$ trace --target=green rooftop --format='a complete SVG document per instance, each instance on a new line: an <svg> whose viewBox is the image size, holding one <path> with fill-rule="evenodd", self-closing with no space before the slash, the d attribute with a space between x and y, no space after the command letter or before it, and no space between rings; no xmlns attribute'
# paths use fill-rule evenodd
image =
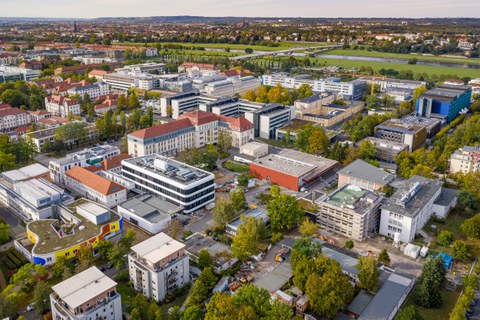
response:
<svg viewBox="0 0 480 320"><path fill-rule="evenodd" d="M328 200L324 201L328 204L339 207L344 206L355 206L356 202L361 198L364 197L367 191L359 188L342 188L336 192L331 195Z"/></svg>

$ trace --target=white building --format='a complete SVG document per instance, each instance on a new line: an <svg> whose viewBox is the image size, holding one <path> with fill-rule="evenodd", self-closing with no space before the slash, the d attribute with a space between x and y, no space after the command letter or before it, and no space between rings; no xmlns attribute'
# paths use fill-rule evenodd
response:
<svg viewBox="0 0 480 320"><path fill-rule="evenodd" d="M29 81L35 78L38 78L40 72L35 70L29 69L13 66L0 65L0 83L5 82L22 80L25 81Z"/></svg>
<svg viewBox="0 0 480 320"><path fill-rule="evenodd" d="M7 108L5 109L0 109L0 131L4 132L9 131L15 128L28 125L31 123L31 118L27 111L16 108Z"/></svg>
<svg viewBox="0 0 480 320"><path fill-rule="evenodd" d="M136 189L142 192L148 192L158 196L178 206L182 206L183 213L190 213L200 209L214 201L215 194L214 189L214 175L208 172L165 157L157 154L153 155L123 160L122 165L123 176L128 179L135 182Z"/></svg>
<svg viewBox="0 0 480 320"><path fill-rule="evenodd" d="M258 77L248 76L242 77L238 76L236 77L230 77L224 80L217 81L209 83L205 85L203 90L206 94L219 97L230 96L237 94L243 95L245 93L250 90L255 90L261 85L261 81Z"/></svg>
<svg viewBox="0 0 480 320"><path fill-rule="evenodd" d="M97 82L97 83L89 85L84 86L80 86L69 89L67 92L70 95L74 95L78 94L80 96L79 97L83 98L85 94L89 94L88 95L92 100L92 101L103 95L107 95L110 93L108 84L103 82Z"/></svg>
<svg viewBox="0 0 480 320"><path fill-rule="evenodd" d="M439 180L434 180L419 176L414 176L398 186L396 192L389 198L385 202L381 207L380 234L402 242L409 242L413 240L418 231L422 229L432 216L436 216L445 219L452 207L456 206L456 193L454 190L442 188L442 182Z"/></svg>
<svg viewBox="0 0 480 320"><path fill-rule="evenodd" d="M53 292L50 296L50 302L53 320L90 320L94 319L113 320L122 320L122 309L121 296L116 290L117 283L112 280L96 267L91 267L52 287Z"/></svg>
<svg viewBox="0 0 480 320"><path fill-rule="evenodd" d="M164 300L168 295L172 294L178 289L189 283L189 257L185 250L185 245L175 240L163 233L159 234L144 241L130 248L133 252L128 256L129 273L131 282L133 283L135 290L140 292L148 298L158 302Z"/></svg>
<svg viewBox="0 0 480 320"><path fill-rule="evenodd" d="M450 160L449 172L452 174L459 172L464 173L475 172L479 171L480 157L480 147L478 146L470 147L472 146L465 146L457 150L451 155Z"/></svg>
<svg viewBox="0 0 480 320"><path fill-rule="evenodd" d="M80 103L76 100L59 95L52 95L45 98L45 104L46 110L54 115L59 116L63 118L66 118L70 115L76 116L81 114Z"/></svg>

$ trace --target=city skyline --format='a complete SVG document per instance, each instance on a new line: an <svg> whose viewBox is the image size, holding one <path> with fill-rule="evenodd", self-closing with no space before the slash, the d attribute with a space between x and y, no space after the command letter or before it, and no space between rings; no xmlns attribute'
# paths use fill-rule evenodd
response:
<svg viewBox="0 0 480 320"><path fill-rule="evenodd" d="M86 0L81 2L75 1L46 0L41 3L33 0L16 1L12 0L4 0L2 7L7 9L0 15L6 17L34 17L57 18L88 18L111 17L138 17L161 16L189 15L196 16L227 16L250 17L310 17L314 18L345 17L383 17L388 18L403 17L407 18L438 17L463 17L480 18L480 2L473 0L462 0L454 2L447 0L426 0L420 1L410 0L394 3L376 0L343 0L335 2L323 0L318 1L304 0L297 0L295 6L291 7L291 2L284 0L248 0L240 1L236 0L227 2L219 0L204 0L200 1L186 0L173 6L167 1L141 0L136 1L128 0ZM25 8L33 8L26 11Z"/></svg>

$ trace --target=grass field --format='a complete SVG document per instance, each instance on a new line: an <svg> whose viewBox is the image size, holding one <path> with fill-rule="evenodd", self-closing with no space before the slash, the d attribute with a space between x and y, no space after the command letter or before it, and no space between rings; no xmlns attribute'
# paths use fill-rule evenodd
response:
<svg viewBox="0 0 480 320"><path fill-rule="evenodd" d="M329 45L325 43L318 43L296 42L280 42L280 45L278 47L274 47L255 45L234 44L212 43L203 44L201 43L170 43L162 43L162 45L167 44L177 45L181 45L187 47L200 47L207 48L224 49L228 48L238 50L245 50L246 48L250 48L254 50L265 51L273 51L286 49L305 46L318 46ZM116 45L135 46L144 46L144 43L137 43L125 42L123 43L116 43Z"/></svg>
<svg viewBox="0 0 480 320"><path fill-rule="evenodd" d="M399 59L403 59L407 60L412 58L416 58L418 60L429 61L446 62L465 63L476 64L480 64L480 59L473 59L449 57L435 56L427 56L416 54L407 54L387 53L383 52L371 51L343 49L336 49L334 50L326 51L325 54L342 55L348 56L371 57L386 58Z"/></svg>
<svg viewBox="0 0 480 320"><path fill-rule="evenodd" d="M249 166L245 164L240 163L236 161L230 160L228 160L223 163L223 167L231 171L233 171L239 173L248 172L249 170Z"/></svg>
<svg viewBox="0 0 480 320"><path fill-rule="evenodd" d="M438 308L425 308L417 306L416 307L425 320L429 319L442 320L449 320L449 314L452 310L456 303L460 293L461 288L457 288L456 292L447 291L442 289L441 293L443 300L443 304ZM413 289L404 305L402 309L406 307L414 304L413 293Z"/></svg>

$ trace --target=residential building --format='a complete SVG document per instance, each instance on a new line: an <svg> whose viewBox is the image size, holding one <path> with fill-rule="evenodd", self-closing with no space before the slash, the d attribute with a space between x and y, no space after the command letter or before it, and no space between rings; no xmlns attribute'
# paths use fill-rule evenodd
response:
<svg viewBox="0 0 480 320"><path fill-rule="evenodd" d="M337 172L338 178L338 189L345 185L350 185L359 187L366 190L374 192L383 188L391 183L395 178L395 176L360 159L359 158Z"/></svg>
<svg viewBox="0 0 480 320"><path fill-rule="evenodd" d="M118 212L124 219L148 232L152 234L156 234L165 230L170 224L172 215L181 212L181 207L171 203L151 194L146 193L131 199L119 205L118 206Z"/></svg>
<svg viewBox="0 0 480 320"><path fill-rule="evenodd" d="M274 184L297 191L307 188L319 181L322 176L332 173L339 163L333 160L289 149L284 149L276 154L269 154L263 157L257 159L250 164L250 173L258 179L266 180Z"/></svg>
<svg viewBox="0 0 480 320"><path fill-rule="evenodd" d="M51 173L51 180L58 184L62 185L65 184L65 172L71 169L75 166L85 167L101 163L104 160L113 158L120 155L120 150L118 147L107 145L100 145L100 146L84 149L80 151L67 154L66 157L50 160L49 165L49 169Z"/></svg>
<svg viewBox="0 0 480 320"><path fill-rule="evenodd" d="M417 100L416 110L419 115L426 118L437 117L445 117L448 123L452 121L463 112L469 109L472 92L472 88L469 86L459 86L437 85L437 87L422 94Z"/></svg>
<svg viewBox="0 0 480 320"><path fill-rule="evenodd" d="M173 294L176 290L181 288L190 282L189 265L189 257L185 250L185 245L173 239L164 233L160 233L132 247L132 253L128 255L128 267L130 278L135 290L138 291L148 298L159 302L164 300L169 295Z"/></svg>
<svg viewBox="0 0 480 320"><path fill-rule="evenodd" d="M432 216L436 216L439 218L446 218L450 209L456 205L456 193L452 192L448 189L443 190L441 181L418 176L415 176L396 185L396 192L382 204L379 234L393 238L397 241L405 242L409 242L413 240L418 231L422 229Z"/></svg>
<svg viewBox="0 0 480 320"><path fill-rule="evenodd" d="M219 116L210 112L196 111L191 111L184 114L175 121L144 129L129 134L127 138L129 154L135 156L142 156L157 153L170 155L191 148L200 148L212 143L217 143L219 131L223 131L232 137L232 146L239 147L254 139L254 128L252 123L242 117L238 118L232 118L224 116Z"/></svg>
<svg viewBox="0 0 480 320"><path fill-rule="evenodd" d="M480 146L464 146L453 153L450 157L449 170L450 174L454 174L460 172L465 174L471 172L475 172L479 171L480 155Z"/></svg>
<svg viewBox="0 0 480 320"><path fill-rule="evenodd" d="M103 82L97 82L97 83L84 86L79 86L68 90L67 93L70 95L77 95L82 98L83 98L85 94L89 94L88 95L92 100L94 100L103 95L108 95L109 93L109 85Z"/></svg>
<svg viewBox="0 0 480 320"><path fill-rule="evenodd" d="M47 265L52 265L61 257L65 257L69 259L74 259L80 248L87 245L91 247L94 255L99 254L96 248L101 241L106 240L121 232L123 225L122 218L109 209L94 202L83 198L81 198L66 205L57 205L56 209L55 218L43 219L34 221L27 224L27 237L18 240L15 245L30 261L36 264Z"/></svg>
<svg viewBox="0 0 480 320"><path fill-rule="evenodd" d="M409 147L406 143L400 143L373 137L368 137L361 141L367 140L375 146L375 152L374 159L382 162L391 163L396 163L396 158L397 160L398 155L404 151L408 151ZM358 144L362 143L360 141Z"/></svg>
<svg viewBox="0 0 480 320"><path fill-rule="evenodd" d="M36 123L40 120L42 119L46 119L51 118L52 114L49 112L45 110L35 110L37 111L33 111L29 112L31 121Z"/></svg>
<svg viewBox="0 0 480 320"><path fill-rule="evenodd" d="M20 61L20 57L19 54L7 52L0 52L0 65L6 65L4 66L14 65L18 65Z"/></svg>
<svg viewBox="0 0 480 320"><path fill-rule="evenodd" d="M53 320L87 320L91 319L114 320L122 320L122 309L121 296L116 290L117 283L112 280L96 267L94 266L67 279L62 282L57 284L52 287L53 292L50 296L50 303Z"/></svg>
<svg viewBox="0 0 480 320"><path fill-rule="evenodd" d="M39 71L32 70L14 66L0 65L0 83L10 82L23 80L24 81L29 81L32 79L39 77Z"/></svg>
<svg viewBox="0 0 480 320"><path fill-rule="evenodd" d="M403 122L397 119L390 119L380 124L375 127L375 137L381 139L398 143L402 143L408 145L409 149L409 152L412 152L424 145L427 139L427 129L425 125L417 124L412 124Z"/></svg>
<svg viewBox="0 0 480 320"><path fill-rule="evenodd" d="M98 175L83 167L79 166L74 166L73 168L65 172L65 186L71 191L77 194L92 200L109 208L114 207L126 201L127 197L126 188L108 179Z"/></svg>
<svg viewBox="0 0 480 320"><path fill-rule="evenodd" d="M80 103L75 100L70 98L66 98L60 95L52 95L45 98L45 104L46 110L54 115L66 118L71 115L73 116L80 115L81 113Z"/></svg>
<svg viewBox="0 0 480 320"><path fill-rule="evenodd" d="M4 109L0 109L0 131L5 132L10 131L16 128L29 125L31 122L31 118L27 111L16 108L6 108Z"/></svg>
<svg viewBox="0 0 480 320"><path fill-rule="evenodd" d="M370 191L353 185L346 184L325 198L317 200L316 203L318 210L316 214L319 227L357 241L363 241L370 235L376 234L379 226L380 208L382 197L377 195Z"/></svg>
<svg viewBox="0 0 480 320"><path fill-rule="evenodd" d="M204 86L203 91L208 95L219 97L232 96L237 94L242 95L250 90L255 90L261 85L261 81L259 78L252 76L247 76L243 77L230 77L224 80L215 81L209 83Z"/></svg>
<svg viewBox="0 0 480 320"><path fill-rule="evenodd" d="M162 198L178 206L182 206L183 213L190 213L200 209L214 201L214 175L211 173L163 156L154 154L154 155L122 160L122 172L124 177L134 182L136 189L142 192L149 192Z"/></svg>

